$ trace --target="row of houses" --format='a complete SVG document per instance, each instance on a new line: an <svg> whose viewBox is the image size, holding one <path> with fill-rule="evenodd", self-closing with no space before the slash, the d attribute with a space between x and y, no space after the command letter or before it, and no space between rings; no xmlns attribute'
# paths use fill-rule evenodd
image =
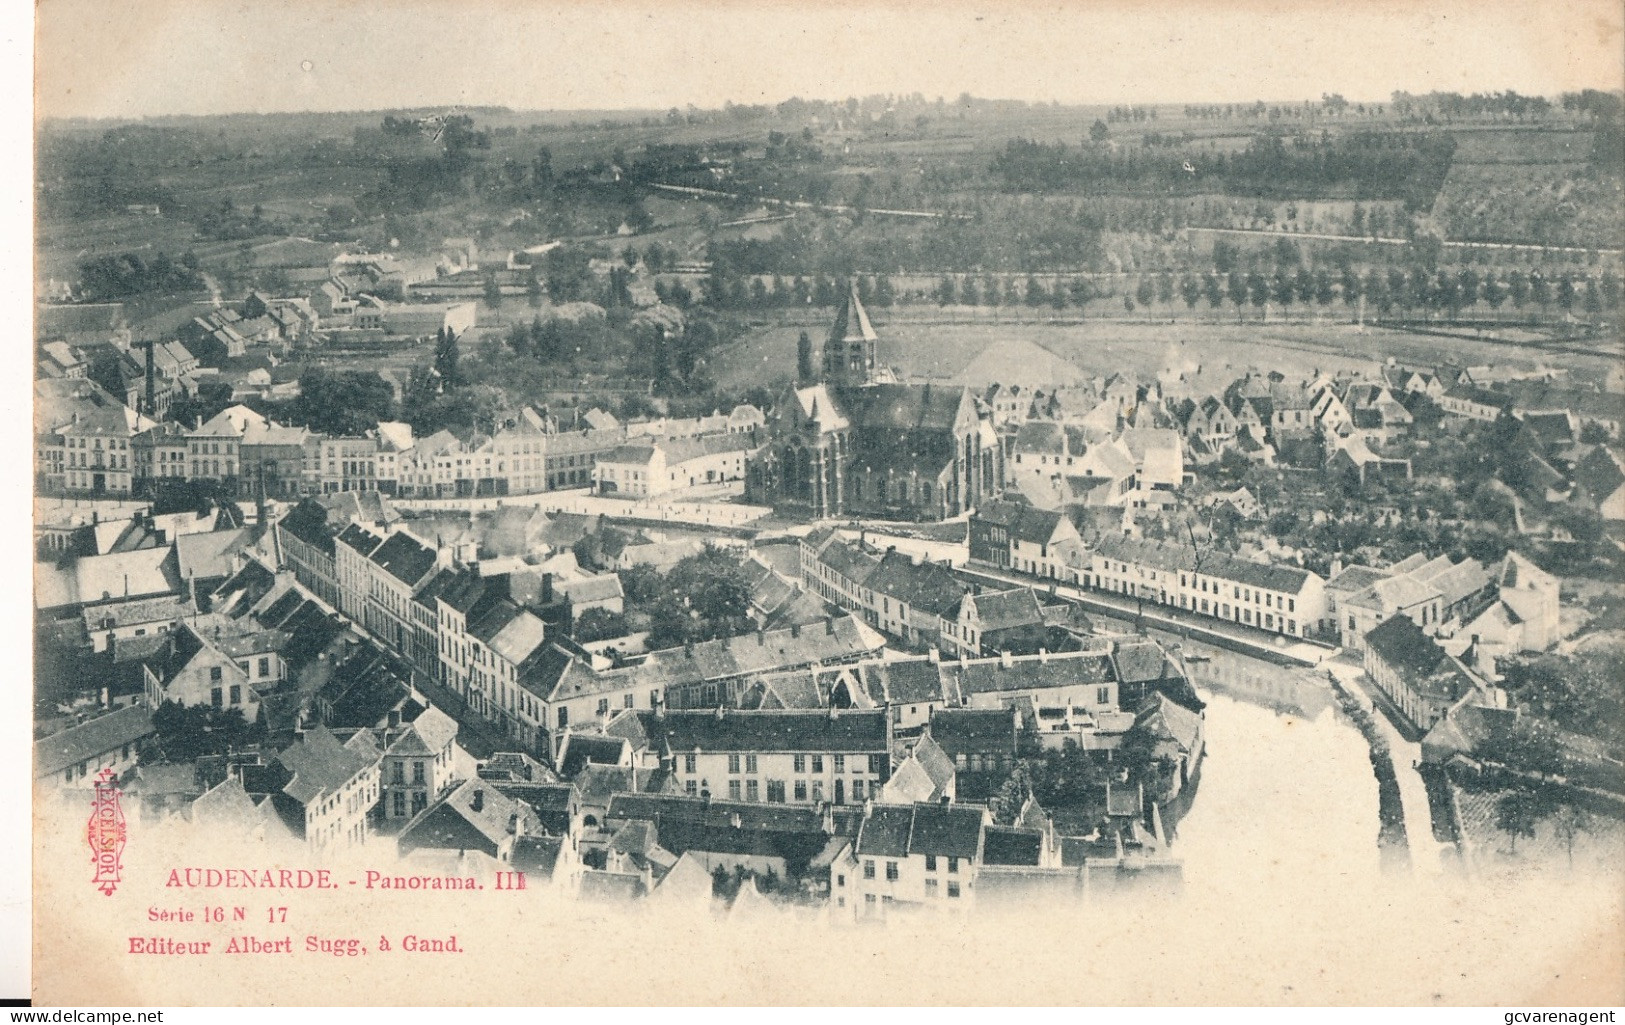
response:
<svg viewBox="0 0 1625 1025"><path fill-rule="evenodd" d="M758 413L751 407L725 419L718 432L672 440L643 438L629 446L629 428L600 413L601 426L569 429L526 406L490 434L444 430L418 439L406 423L388 422L354 437L328 437L304 428L279 425L244 405L235 405L192 427L145 417L95 382L78 377L36 381L36 483L43 492L115 496L128 495L157 480L206 480L234 482L246 493L282 498L350 491L375 491L413 499L519 495L594 485L596 464L614 452L623 457L597 478L602 491L617 490L616 480L637 472L642 481L627 480L622 492L642 496L680 486L741 479Z"/></svg>

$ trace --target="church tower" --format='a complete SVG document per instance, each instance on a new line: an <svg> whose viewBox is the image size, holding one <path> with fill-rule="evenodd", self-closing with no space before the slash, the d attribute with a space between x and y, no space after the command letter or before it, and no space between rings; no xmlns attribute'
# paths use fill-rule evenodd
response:
<svg viewBox="0 0 1625 1025"><path fill-rule="evenodd" d="M823 351L824 380L832 386L851 387L866 385L875 382L877 366L877 337L858 295L855 279L838 313Z"/></svg>

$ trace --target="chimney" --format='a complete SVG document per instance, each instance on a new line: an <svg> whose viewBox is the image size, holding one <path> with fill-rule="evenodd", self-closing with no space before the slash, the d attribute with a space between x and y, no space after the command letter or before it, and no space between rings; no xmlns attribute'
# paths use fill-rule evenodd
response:
<svg viewBox="0 0 1625 1025"><path fill-rule="evenodd" d="M759 625L756 631L756 637L758 646L765 646L765 631L763 627Z"/></svg>
<svg viewBox="0 0 1625 1025"><path fill-rule="evenodd" d="M1007 669L1011 668L1013 664L1013 660L1010 652L1006 650L1000 650L999 655L1000 665L1002 669Z"/></svg>
<svg viewBox="0 0 1625 1025"><path fill-rule="evenodd" d="M472 810L476 812L483 811L484 802L483 797L483 789L477 789L472 793L471 806Z"/></svg>
<svg viewBox="0 0 1625 1025"><path fill-rule="evenodd" d="M790 632L792 639L799 638L800 634L800 625L793 622L790 628Z"/></svg>
<svg viewBox="0 0 1625 1025"><path fill-rule="evenodd" d="M928 657L931 664L939 664L941 656L940 649L933 646L928 653Z"/></svg>
<svg viewBox="0 0 1625 1025"><path fill-rule="evenodd" d="M1047 664L1048 658L1048 654L1046 648L1040 647L1038 651L1038 655L1040 664L1043 665Z"/></svg>
<svg viewBox="0 0 1625 1025"><path fill-rule="evenodd" d="M518 817L517 812L509 815L507 827L507 832L512 835L517 833Z"/></svg>
<svg viewBox="0 0 1625 1025"><path fill-rule="evenodd" d="M547 572L542 575L541 588L541 602L544 607L552 604L554 600L553 572Z"/></svg>
<svg viewBox="0 0 1625 1025"><path fill-rule="evenodd" d="M828 614L825 618L826 635L834 635L834 617Z"/></svg>

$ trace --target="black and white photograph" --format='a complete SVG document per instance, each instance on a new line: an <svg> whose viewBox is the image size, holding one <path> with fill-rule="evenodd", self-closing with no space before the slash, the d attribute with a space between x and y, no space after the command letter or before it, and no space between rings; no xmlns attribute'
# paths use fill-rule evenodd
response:
<svg viewBox="0 0 1625 1025"><path fill-rule="evenodd" d="M1246 1006L1579 1009L1625 1005L1625 14L1616 2L927 4L531 3L518 0L40 0L33 9L31 367L31 451L32 607L12 620L33 667L11 713L31 731L31 850L31 1000L52 1007Z"/></svg>

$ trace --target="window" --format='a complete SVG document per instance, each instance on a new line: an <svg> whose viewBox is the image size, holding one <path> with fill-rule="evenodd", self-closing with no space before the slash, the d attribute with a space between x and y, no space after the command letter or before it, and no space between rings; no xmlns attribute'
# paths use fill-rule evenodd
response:
<svg viewBox="0 0 1625 1025"><path fill-rule="evenodd" d="M1097 688L1097 703L1102 704L1109 704L1111 691L1109 686L1101 686Z"/></svg>
<svg viewBox="0 0 1625 1025"><path fill-rule="evenodd" d="M424 762L415 760L412 764L412 782L416 785L422 785L425 781L425 775Z"/></svg>
<svg viewBox="0 0 1625 1025"><path fill-rule="evenodd" d="M728 771L731 774L738 774L741 770L741 762L740 755L736 754L729 754L727 757Z"/></svg>
<svg viewBox="0 0 1625 1025"><path fill-rule="evenodd" d="M816 803L821 803L824 799L823 784L821 780L814 779L811 783L811 800Z"/></svg>
<svg viewBox="0 0 1625 1025"><path fill-rule="evenodd" d="M258 659L257 667L258 671L258 676L262 678L267 677L271 674L269 657L262 657Z"/></svg>
<svg viewBox="0 0 1625 1025"><path fill-rule="evenodd" d="M406 796L404 792L400 791L396 791L393 795L393 813L396 817L405 815L406 809Z"/></svg>
<svg viewBox="0 0 1625 1025"><path fill-rule="evenodd" d="M697 796L698 794L697 782L692 779L686 781L685 786L685 791L688 796Z"/></svg>
<svg viewBox="0 0 1625 1025"><path fill-rule="evenodd" d="M756 802L760 800L759 786L758 781L754 779L746 780L745 786L746 800L752 802Z"/></svg>
<svg viewBox="0 0 1625 1025"><path fill-rule="evenodd" d="M934 855L926 855L925 860L925 869L929 872L935 872L937 869L937 857Z"/></svg>
<svg viewBox="0 0 1625 1025"><path fill-rule="evenodd" d="M864 878L871 880L875 878L875 864L873 860L865 860L863 868Z"/></svg>
<svg viewBox="0 0 1625 1025"><path fill-rule="evenodd" d="M815 754L811 756L811 771L814 773L822 773L824 770L824 761L822 755Z"/></svg>
<svg viewBox="0 0 1625 1025"><path fill-rule="evenodd" d="M925 882L925 895L929 898L934 899L938 897L938 880L934 879L927 879Z"/></svg>
<svg viewBox="0 0 1625 1025"><path fill-rule="evenodd" d="M793 756L793 771L797 773L802 773L806 771L806 755L798 754Z"/></svg>
<svg viewBox="0 0 1625 1025"><path fill-rule="evenodd" d="M899 877L898 863L895 861L888 861L886 864L886 879L889 881L896 881Z"/></svg>
<svg viewBox="0 0 1625 1025"><path fill-rule="evenodd" d="M222 707L222 688L218 687L211 688L211 703L213 707L218 708Z"/></svg>
<svg viewBox="0 0 1625 1025"><path fill-rule="evenodd" d="M223 673L221 666L212 666L210 669L210 683L217 683L221 681Z"/></svg>
<svg viewBox="0 0 1625 1025"><path fill-rule="evenodd" d="M840 773L845 771L845 756L842 754L837 754L833 756L833 772Z"/></svg>
<svg viewBox="0 0 1625 1025"><path fill-rule="evenodd" d="M603 698L598 701L597 708L597 714L601 717L607 715L609 708L609 698Z"/></svg>
<svg viewBox="0 0 1625 1025"><path fill-rule="evenodd" d="M845 874L837 874L836 879L836 885L844 887L846 885Z"/></svg>
<svg viewBox="0 0 1625 1025"><path fill-rule="evenodd" d="M623 696L623 707L629 709L634 708L634 695L629 692Z"/></svg>
<svg viewBox="0 0 1625 1025"><path fill-rule="evenodd" d="M766 793L767 801L771 803L785 803L785 785L783 781L775 780L767 780Z"/></svg>
<svg viewBox="0 0 1625 1025"><path fill-rule="evenodd" d="M757 755L748 753L745 757L746 772L752 774L756 773L758 769Z"/></svg>
<svg viewBox="0 0 1625 1025"><path fill-rule="evenodd" d="M229 703L233 705L237 705L241 703L242 694L241 693L241 686L235 684L230 686L229 695Z"/></svg>
<svg viewBox="0 0 1625 1025"><path fill-rule="evenodd" d="M956 874L959 870L959 858L955 857L948 857L948 872L951 874Z"/></svg>
<svg viewBox="0 0 1625 1025"><path fill-rule="evenodd" d="M684 755L684 771L691 774L697 772L697 755L690 753Z"/></svg>
<svg viewBox="0 0 1625 1025"><path fill-rule="evenodd" d="M881 754L872 754L868 756L868 767L870 773L878 775L884 771L885 767L884 760L885 756Z"/></svg>
<svg viewBox="0 0 1625 1025"><path fill-rule="evenodd" d="M807 782L804 780L794 780L793 787L794 799L798 802L805 802L807 799Z"/></svg>
<svg viewBox="0 0 1625 1025"><path fill-rule="evenodd" d="M558 710L557 720L557 728L562 731L567 727L569 722L568 707L561 706Z"/></svg>
<svg viewBox="0 0 1625 1025"><path fill-rule="evenodd" d="M737 779L730 779L728 782L728 796L731 801L738 801L741 799L741 782Z"/></svg>
<svg viewBox="0 0 1625 1025"><path fill-rule="evenodd" d="M395 784L404 784L404 763L397 761L392 764L392 782Z"/></svg>
<svg viewBox="0 0 1625 1025"><path fill-rule="evenodd" d="M960 884L956 881L949 881L947 885L947 894L949 898L956 898L960 897Z"/></svg>
<svg viewBox="0 0 1625 1025"><path fill-rule="evenodd" d="M861 779L852 780L851 791L852 800L856 803L861 803L865 799L864 786L864 781Z"/></svg>

